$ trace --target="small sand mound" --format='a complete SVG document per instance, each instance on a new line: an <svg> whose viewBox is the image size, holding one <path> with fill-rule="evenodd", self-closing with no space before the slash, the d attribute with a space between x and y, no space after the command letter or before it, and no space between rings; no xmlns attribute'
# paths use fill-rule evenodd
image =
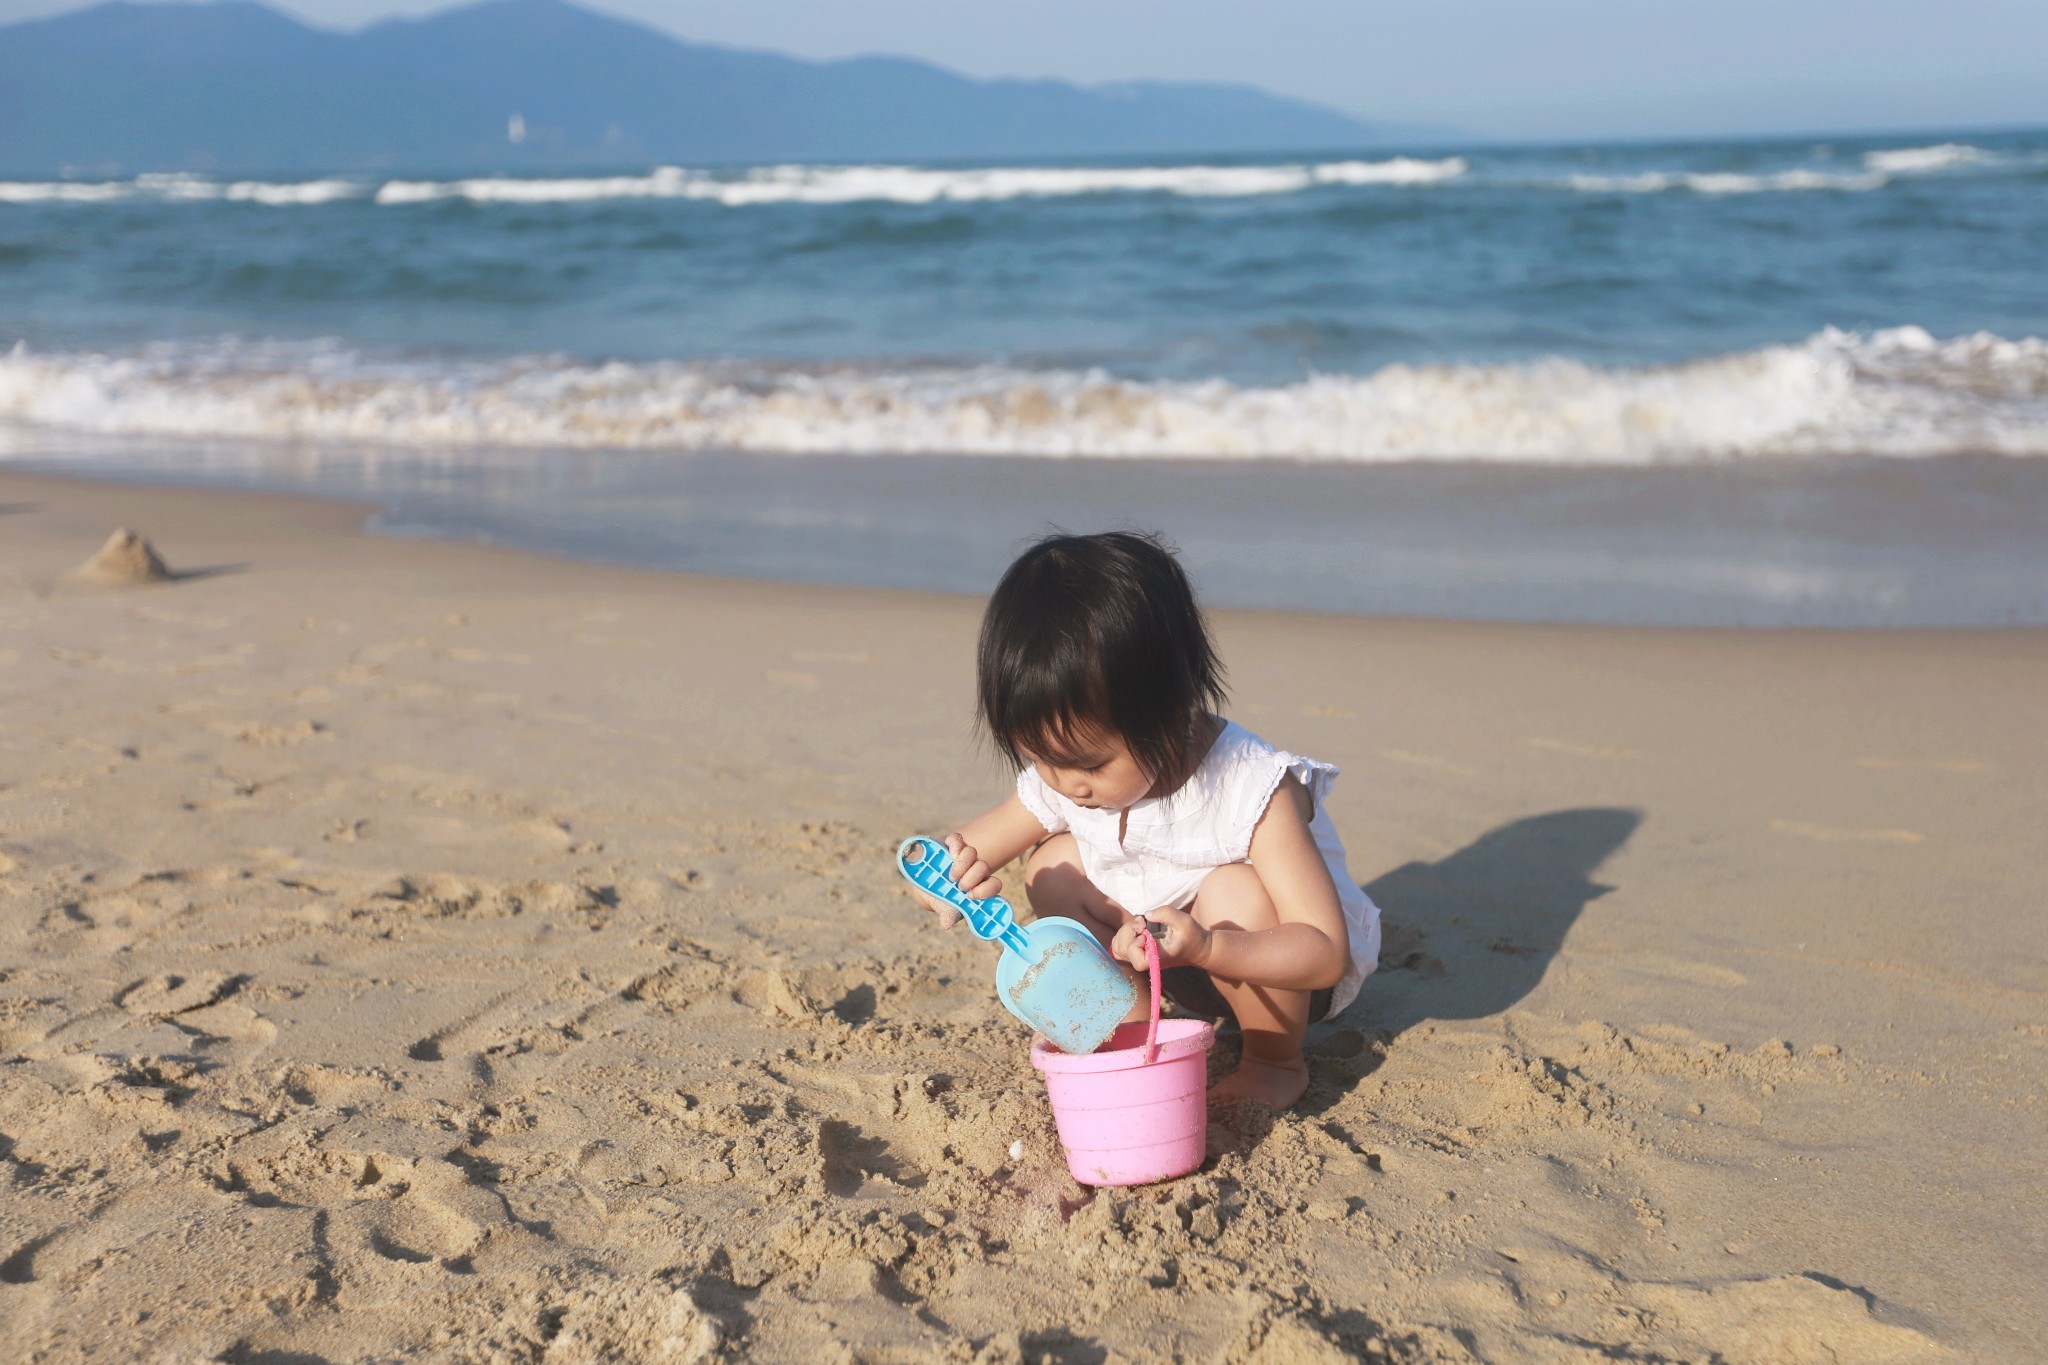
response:
<svg viewBox="0 0 2048 1365"><path fill-rule="evenodd" d="M137 584L169 581L172 576L164 562L147 539L130 528L122 527L114 532L94 556L73 573L73 577L82 581L112 585Z"/></svg>

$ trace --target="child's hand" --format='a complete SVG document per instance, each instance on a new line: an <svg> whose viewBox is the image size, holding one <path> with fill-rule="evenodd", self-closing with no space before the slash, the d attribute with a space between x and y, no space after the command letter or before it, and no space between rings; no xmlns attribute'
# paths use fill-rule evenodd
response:
<svg viewBox="0 0 2048 1365"><path fill-rule="evenodd" d="M1205 966L1209 951L1212 933L1184 911L1162 907L1151 912L1150 923L1163 931L1157 936L1161 966ZM1142 972L1148 969L1147 957L1142 939L1149 931L1146 919L1134 916L1117 933L1111 944L1112 956Z"/></svg>
<svg viewBox="0 0 2048 1365"><path fill-rule="evenodd" d="M972 846L967 845L958 832L946 836L944 843L951 857L950 877L970 899L985 899L1001 894L1002 883L991 875L991 870ZM961 921L962 917L954 907L921 892L916 893L927 908L937 915L942 928L949 929Z"/></svg>

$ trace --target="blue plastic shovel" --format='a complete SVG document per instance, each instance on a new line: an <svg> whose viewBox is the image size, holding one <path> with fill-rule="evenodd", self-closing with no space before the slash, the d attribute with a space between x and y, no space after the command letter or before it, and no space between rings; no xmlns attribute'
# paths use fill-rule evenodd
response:
<svg viewBox="0 0 2048 1365"><path fill-rule="evenodd" d="M1141 1001L1139 989L1089 930L1070 918L1042 917L1025 926L1016 923L1011 905L1000 897L972 900L949 877L951 855L942 843L924 836L912 836L899 846L898 869L916 888L958 910L976 937L1002 945L996 972L997 994L1010 1012L1068 1054L1086 1054L1098 1049Z"/></svg>

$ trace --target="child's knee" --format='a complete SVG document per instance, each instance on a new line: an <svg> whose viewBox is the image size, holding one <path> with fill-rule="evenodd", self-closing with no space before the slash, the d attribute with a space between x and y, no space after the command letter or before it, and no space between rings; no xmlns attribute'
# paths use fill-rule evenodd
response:
<svg viewBox="0 0 2048 1365"><path fill-rule="evenodd" d="M1206 928L1229 928L1255 931L1276 927L1280 922L1278 912L1256 870L1248 862L1215 867L1203 880L1189 913Z"/></svg>
<svg viewBox="0 0 2048 1365"><path fill-rule="evenodd" d="M1089 881L1079 859L1078 847L1072 835L1064 832L1046 839L1027 857L1023 880L1025 895L1035 914L1080 918L1084 923L1108 925L1113 930L1123 919L1096 886Z"/></svg>
<svg viewBox="0 0 2048 1365"><path fill-rule="evenodd" d="M1060 833L1043 840L1027 857L1023 874L1023 887L1027 898L1035 908L1043 909L1042 902L1072 903L1091 888L1080 865L1077 845L1071 833Z"/></svg>
<svg viewBox="0 0 2048 1365"><path fill-rule="evenodd" d="M1035 876L1049 868L1065 864L1078 866L1078 846L1073 834L1066 832L1047 836L1031 849L1026 857L1024 877L1027 888Z"/></svg>

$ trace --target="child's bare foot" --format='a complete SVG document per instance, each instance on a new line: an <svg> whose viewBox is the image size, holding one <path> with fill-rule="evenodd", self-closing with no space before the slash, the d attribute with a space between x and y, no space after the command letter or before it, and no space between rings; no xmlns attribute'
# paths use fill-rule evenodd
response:
<svg viewBox="0 0 2048 1365"><path fill-rule="evenodd" d="M1217 1082L1209 1091L1209 1097L1217 1103L1230 1104L1249 1099L1259 1101L1277 1110L1287 1109L1303 1095L1308 1085L1309 1075L1305 1059L1298 1055L1286 1061L1266 1061L1247 1055L1241 1060L1237 1070Z"/></svg>

